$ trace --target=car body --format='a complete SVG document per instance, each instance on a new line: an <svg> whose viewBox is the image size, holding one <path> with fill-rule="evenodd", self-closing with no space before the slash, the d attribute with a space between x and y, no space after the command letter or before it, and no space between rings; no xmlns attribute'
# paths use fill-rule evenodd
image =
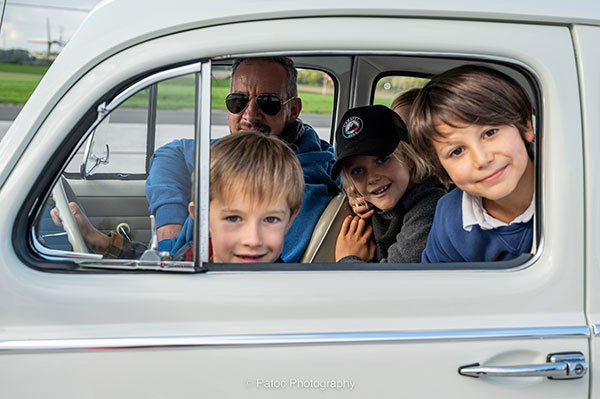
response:
<svg viewBox="0 0 600 399"><path fill-rule="evenodd" d="M600 259L599 160L600 57L596 47L600 37L600 7L594 2L499 2L288 1L176 2L121 0L103 2L93 11L60 54L0 144L0 244L0 378L4 397L313 397L325 395L332 397L549 397L600 398L598 331L600 324ZM424 77L464 63L484 63L511 74L528 90L536 109L536 253L507 263L432 265L325 264L257 265L245 268L207 263L208 141L210 137L210 77L213 69L237 56L289 55L302 67L324 70L337 82L331 130L347 108L371 103L376 79L392 72ZM41 248L36 232L38 217L55 183L80 146L90 136L99 111L146 78L156 82L178 68L196 76L198 124L192 123L189 131L198 133L198 248L195 263L137 262L104 265L98 259ZM66 176L85 208L112 212L111 229L125 208L140 211L126 216L139 221L145 240L149 233L143 171L140 178L105 176L87 179ZM477 364L484 366L546 365L564 352L582 355L561 372L577 379L560 380L543 377L469 377L458 373L460 367Z"/></svg>

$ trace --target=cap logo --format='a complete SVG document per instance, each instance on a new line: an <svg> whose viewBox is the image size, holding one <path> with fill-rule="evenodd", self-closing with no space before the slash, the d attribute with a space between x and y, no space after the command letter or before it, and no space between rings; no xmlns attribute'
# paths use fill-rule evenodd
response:
<svg viewBox="0 0 600 399"><path fill-rule="evenodd" d="M344 123L342 129L342 133L345 138L351 138L359 134L363 127L363 122L361 118L357 116L352 116L347 119Z"/></svg>

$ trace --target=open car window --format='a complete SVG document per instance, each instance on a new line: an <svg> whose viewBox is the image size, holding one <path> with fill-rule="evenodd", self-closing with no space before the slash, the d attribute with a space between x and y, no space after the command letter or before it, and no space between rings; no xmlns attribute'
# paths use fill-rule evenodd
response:
<svg viewBox="0 0 600 399"><path fill-rule="evenodd" d="M271 270L312 268L309 263L320 264L322 269L388 269L393 270L438 269L440 265L359 263L335 264L335 243L344 218L351 213L347 198L343 192L330 187L329 198L313 224L305 228L310 239L293 265L281 264L237 266L210 265L208 213L209 142L229 134L225 97L231 88L231 59L218 59L212 63L197 64L197 71L188 66L169 68L128 83L121 89L107 98L93 113L96 121L76 129L82 140L80 146L72 151L63 171L56 175L55 184L43 201L32 228L33 245L36 252L48 259L71 259L83 269L93 267L122 269L179 270L193 271L201 266L210 270ZM301 121L314 129L321 140L332 143L336 127L345 111L353 107L370 104L390 105L394 97L409 89L425 85L429 75L421 71L397 74L392 71L405 70L402 65L418 65L414 59L404 56L348 55L295 56L298 67L298 88L302 103ZM191 199L201 205L196 207L196 221L190 229L188 254L161 251L154 238L147 197L146 182L154 152L174 140L187 140L189 184L184 196L184 207ZM85 243L76 220L68 216L58 217L57 213L68 213L75 202L75 209L85 213L88 224L111 240L111 253L99 253ZM534 77L517 68L493 64L523 84L538 110L539 90ZM519 266L528 256L512 262L443 265L450 269L495 269ZM441 57L436 67L428 60L431 73L442 71L465 62ZM123 246L112 247L113 242L133 242ZM195 191L191 180L195 162ZM372 68L359 68L362 62Z"/></svg>

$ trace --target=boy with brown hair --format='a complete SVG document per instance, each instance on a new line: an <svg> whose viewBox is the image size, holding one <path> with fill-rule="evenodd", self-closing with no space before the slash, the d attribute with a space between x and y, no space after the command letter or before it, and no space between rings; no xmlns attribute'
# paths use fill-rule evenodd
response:
<svg viewBox="0 0 600 399"><path fill-rule="evenodd" d="M531 251L533 235L534 193L534 173L533 154L530 148L534 138L532 123L533 108L525 91L513 78L486 66L467 65L452 69L436 76L422 89L411 111L409 132L413 146L432 167L442 182L448 185L455 183L456 187L438 202L432 228L422 258L422 262L467 262L508 260Z"/></svg>

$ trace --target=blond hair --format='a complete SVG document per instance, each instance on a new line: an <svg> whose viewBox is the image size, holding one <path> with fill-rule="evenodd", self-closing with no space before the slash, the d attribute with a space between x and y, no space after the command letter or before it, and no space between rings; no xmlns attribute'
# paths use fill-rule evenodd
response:
<svg viewBox="0 0 600 399"><path fill-rule="evenodd" d="M270 203L278 201L283 195L293 215L300 208L304 190L304 178L300 163L292 150L279 138L254 132L241 132L232 134L220 139L211 146L210 179L210 200L217 199L227 202L234 196L240 196L253 203Z"/></svg>

